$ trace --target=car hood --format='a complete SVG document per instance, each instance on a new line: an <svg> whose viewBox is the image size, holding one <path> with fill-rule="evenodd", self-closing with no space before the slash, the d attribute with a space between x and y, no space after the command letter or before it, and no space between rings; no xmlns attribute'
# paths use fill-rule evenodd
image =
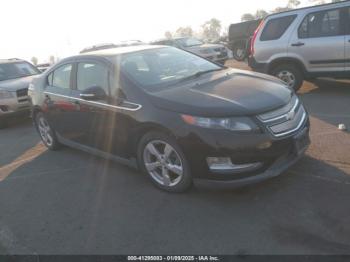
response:
<svg viewBox="0 0 350 262"><path fill-rule="evenodd" d="M173 86L167 89L151 93L151 101L157 107L171 111L198 116L209 116L213 117L254 115L269 111L280 107L288 103L293 95L293 91L288 88L278 79L267 75L240 70L234 70L231 69L204 75L194 81L189 81L185 84Z"/></svg>
<svg viewBox="0 0 350 262"><path fill-rule="evenodd" d="M28 76L26 77L25 77L0 81L0 90L10 91L14 91L28 87L32 80L35 76Z"/></svg>

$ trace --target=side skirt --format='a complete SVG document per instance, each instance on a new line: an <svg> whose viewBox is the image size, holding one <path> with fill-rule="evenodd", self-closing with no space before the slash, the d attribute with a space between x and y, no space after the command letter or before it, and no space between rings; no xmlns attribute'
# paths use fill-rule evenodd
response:
<svg viewBox="0 0 350 262"><path fill-rule="evenodd" d="M107 153L94 148L88 147L90 146L82 145L80 144L64 138L56 133L56 135L60 143L65 145L91 154L94 155L110 160L117 162L135 169L138 169L138 167L136 159L134 158L129 159L116 156L112 154Z"/></svg>

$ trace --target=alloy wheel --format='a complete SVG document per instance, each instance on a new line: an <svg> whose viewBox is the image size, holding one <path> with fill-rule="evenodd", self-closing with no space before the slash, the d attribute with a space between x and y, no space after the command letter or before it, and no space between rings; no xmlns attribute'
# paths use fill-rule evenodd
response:
<svg viewBox="0 0 350 262"><path fill-rule="evenodd" d="M183 165L180 156L172 146L166 142L159 140L153 140L148 143L145 147L143 153L143 160L147 171L155 181L161 185L171 187L175 186L182 180L184 171Z"/></svg>
<svg viewBox="0 0 350 262"><path fill-rule="evenodd" d="M37 124L40 135L44 143L49 147L53 145L53 138L51 133L51 129L48 123L44 117L40 117Z"/></svg>
<svg viewBox="0 0 350 262"><path fill-rule="evenodd" d="M277 77L279 78L286 83L289 87L293 88L296 82L296 78L294 74L292 72L285 70L278 72Z"/></svg>

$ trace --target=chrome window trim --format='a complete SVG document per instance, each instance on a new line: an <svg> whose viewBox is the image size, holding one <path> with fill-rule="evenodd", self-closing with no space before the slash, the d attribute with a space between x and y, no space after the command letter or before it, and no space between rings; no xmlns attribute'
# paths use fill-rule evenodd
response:
<svg viewBox="0 0 350 262"><path fill-rule="evenodd" d="M110 105L108 104L94 101L90 101L79 98L74 97L70 96L63 95L50 92L44 91L44 94L49 95L57 96L60 97L75 100L90 104L94 104L96 105L118 109L129 111L136 111L142 108L142 105L131 102L125 101L124 103L136 106L136 108L131 108L119 106Z"/></svg>

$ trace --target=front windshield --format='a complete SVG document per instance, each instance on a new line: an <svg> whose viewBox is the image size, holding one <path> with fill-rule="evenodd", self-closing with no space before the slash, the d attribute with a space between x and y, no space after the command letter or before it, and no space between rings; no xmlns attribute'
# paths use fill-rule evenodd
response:
<svg viewBox="0 0 350 262"><path fill-rule="evenodd" d="M18 78L33 75L40 73L39 72L35 67L30 64L26 62L19 62L15 63L6 63L0 64L0 81L1 81Z"/></svg>
<svg viewBox="0 0 350 262"><path fill-rule="evenodd" d="M195 38L180 38L182 39L178 39L175 41L183 47L187 47L198 46L203 44L204 43L199 40Z"/></svg>
<svg viewBox="0 0 350 262"><path fill-rule="evenodd" d="M126 73L131 78L147 90L151 91L156 87L161 87L168 86L171 84L176 83L197 73L214 70L219 70L224 68L188 52L172 47L164 47L166 48L161 48L139 51L139 52L124 54L121 59L121 65L122 71Z"/></svg>

